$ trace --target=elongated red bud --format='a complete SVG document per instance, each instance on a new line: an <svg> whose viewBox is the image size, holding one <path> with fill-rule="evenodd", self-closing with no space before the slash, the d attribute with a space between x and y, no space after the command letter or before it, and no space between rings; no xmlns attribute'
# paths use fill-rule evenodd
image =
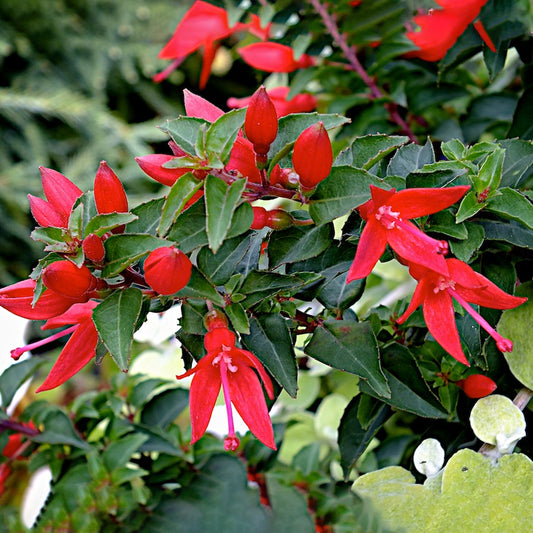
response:
<svg viewBox="0 0 533 533"><path fill-rule="evenodd" d="M105 161L101 161L100 165L95 177L94 188L95 202L99 214L118 213L123 213L128 212L128 200L124 189L119 179Z"/></svg>
<svg viewBox="0 0 533 533"><path fill-rule="evenodd" d="M86 266L77 267L75 264L68 260L60 260L49 265L43 270L42 279L45 286L55 292L61 295L81 302L89 299L88 293L97 286L97 280Z"/></svg>
<svg viewBox="0 0 533 533"><path fill-rule="evenodd" d="M315 188L317 184L328 176L331 171L333 160L333 155L331 143L327 131L324 126L323 122L318 122L305 129L299 136L296 141L294 146L292 160L294 169L299 176L300 182L303 189L309 190Z"/></svg>
<svg viewBox="0 0 533 533"><path fill-rule="evenodd" d="M176 247L163 247L150 252L144 263L144 276L147 283L153 290L163 295L170 295L182 289L188 282L191 276L192 266L191 262L187 256Z"/></svg>
<svg viewBox="0 0 533 533"><path fill-rule="evenodd" d="M235 334L225 327L220 327L212 330L207 333L204 338L204 345L207 351L207 352L211 352L221 350L223 346L230 347L234 347L236 339Z"/></svg>
<svg viewBox="0 0 533 533"><path fill-rule="evenodd" d="M92 233L85 237L82 243L82 248L86 259L96 263L100 262L104 259L105 255L105 249L103 243L102 238L97 235Z"/></svg>
<svg viewBox="0 0 533 533"><path fill-rule="evenodd" d="M253 95L250 100L246 113L244 126L244 130L247 137L252 143L255 153L260 156L267 156L271 143L276 139L278 128L278 119L275 106L262 85Z"/></svg>
<svg viewBox="0 0 533 533"><path fill-rule="evenodd" d="M268 223L268 213L266 209L262 207L258 206L253 206L253 220L250 228L256 230L263 229Z"/></svg>
<svg viewBox="0 0 533 533"><path fill-rule="evenodd" d="M191 170L187 168L167 168L163 167L163 164L176 158L175 156L163 154L151 154L144 156L135 158L136 162L147 175L153 179L164 185L171 186L184 174Z"/></svg>
<svg viewBox="0 0 533 533"><path fill-rule="evenodd" d="M484 397L492 393L497 387L496 383L490 378L484 375L478 374L473 374L464 379L457 382L456 383L465 393L468 397L477 399Z"/></svg>
<svg viewBox="0 0 533 533"><path fill-rule="evenodd" d="M227 328L228 324L228 321L225 314L221 311L217 309L213 309L207 313L204 317L204 325L208 331L218 328Z"/></svg>

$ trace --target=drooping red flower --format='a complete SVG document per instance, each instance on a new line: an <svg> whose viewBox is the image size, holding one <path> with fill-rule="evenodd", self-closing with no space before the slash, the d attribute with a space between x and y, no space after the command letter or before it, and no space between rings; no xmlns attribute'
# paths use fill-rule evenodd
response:
<svg viewBox="0 0 533 533"><path fill-rule="evenodd" d="M470 304L474 304L494 309L511 309L524 303L527 299L510 295L498 287L487 278L476 272L465 263L457 259L451 258L445 260L449 274L443 274L427 268L418 264L411 264L409 269L412 276L419 281L408 308L396 322L403 324L419 305L422 305L424 318L429 331L437 342L458 361L468 366L469 364L463 352L456 324L453 303L453 299L459 303L480 325L496 342L498 349L503 352L512 351L513 346L511 341L502 337L479 313L472 308Z"/></svg>
<svg viewBox="0 0 533 533"><path fill-rule="evenodd" d="M36 281L32 279L27 279L5 287L0 290L0 306L20 317L32 320L45 320L63 313L76 302L72 298L66 297L50 289L45 290L33 307L32 303L36 286Z"/></svg>
<svg viewBox="0 0 533 533"><path fill-rule="evenodd" d="M176 28L172 37L159 54L160 59L173 59L172 65L154 77L154 81L158 82L163 80L174 70L178 67L187 56L203 47L203 61L199 86L204 88L208 80L214 58L219 45L218 41L227 37L233 33L247 28L247 26L239 23L230 28L226 10L203 1L197 0L187 12ZM253 31L257 31L261 27L256 20Z"/></svg>
<svg viewBox="0 0 533 533"><path fill-rule="evenodd" d="M496 390L497 386L493 380L487 376L480 374L471 374L463 380L456 381L456 385L460 387L468 397L476 399L487 396Z"/></svg>
<svg viewBox="0 0 533 533"><path fill-rule="evenodd" d="M272 427L260 380L263 382L269 398L273 399L273 389L271 381L260 362L251 352L237 348L235 335L225 327L216 327L206 334L204 343L207 353L193 368L176 378L181 379L194 374L190 389L190 406L192 430L191 444L200 439L206 430L221 387L223 391L228 420L228 435L224 442L225 449L234 450L238 447L239 441L235 433L231 404L232 403L252 433L264 444L272 449L276 449Z"/></svg>
<svg viewBox="0 0 533 533"><path fill-rule="evenodd" d="M117 213L128 213L128 202L125 190L120 180L113 170L107 165L106 161L101 161L95 177L94 186L94 191L95 201L98 213L102 214Z"/></svg>
<svg viewBox="0 0 533 533"><path fill-rule="evenodd" d="M239 53L245 62L254 68L262 71L271 72L292 72L301 68L307 68L315 64L315 60L310 56L306 54L302 54L299 59L295 59L293 49L288 46L273 42L258 42L243 47L239 49Z"/></svg>
<svg viewBox="0 0 533 533"><path fill-rule="evenodd" d="M81 190L62 174L52 169L40 167L41 178L44 192L47 201L32 195L28 195L31 211L34 218L41 227L50 227L48 226L67 228L69 219L73 206L76 201L83 193Z"/></svg>
<svg viewBox="0 0 533 533"><path fill-rule="evenodd" d="M84 367L95 355L98 338L98 334L92 319L92 311L99 304L92 300L84 303L74 304L69 310L62 314L49 319L41 329L52 329L68 325L72 326L40 341L12 350L11 355L14 359L18 359L25 352L47 344L59 338L70 334L71 336L58 357L46 379L35 392L39 392L52 389L62 384Z"/></svg>
<svg viewBox="0 0 533 533"><path fill-rule="evenodd" d="M371 199L358 208L362 218L366 220L366 224L361 235L354 260L348 273L347 282L367 277L385 250L387 244L404 259L410 263L417 263L444 275L448 275L447 267L443 255L448 249L447 242L436 240L428 236L408 220L435 213L448 207L457 201L469 190L470 186L459 186L439 189L425 188L404 189L398 192L394 189L386 190L370 185Z"/></svg>
<svg viewBox="0 0 533 533"><path fill-rule="evenodd" d="M332 168L333 158L332 146L327 131L324 126L323 122L318 122L305 129L298 137L294 145L292 159L293 166L295 171L298 175L300 184L304 190L310 190L315 188L319 182L326 178L330 173Z"/></svg>
<svg viewBox="0 0 533 533"><path fill-rule="evenodd" d="M454 45L457 39L466 29L469 24L478 16L481 8L488 0L435 0L443 9L432 9L427 14L415 16L413 20L421 28L417 31L409 31L406 36L420 49L409 53L408 57L418 57L427 61L438 61L444 57L449 49Z"/></svg>
<svg viewBox="0 0 533 533"><path fill-rule="evenodd" d="M144 263L144 276L145 280L151 288L160 294L165 295L173 294L182 289L188 282L191 276L192 264L188 257L176 247L162 247L152 251L147 257Z"/></svg>
<svg viewBox="0 0 533 533"><path fill-rule="evenodd" d="M293 113L301 113L310 112L316 109L317 105L316 97L308 93L297 94L288 100L287 98L291 88L285 86L281 86L275 88L266 90L267 93L275 107L278 118ZM228 98L227 105L231 108L241 108L245 107L249 104L251 97L239 98Z"/></svg>

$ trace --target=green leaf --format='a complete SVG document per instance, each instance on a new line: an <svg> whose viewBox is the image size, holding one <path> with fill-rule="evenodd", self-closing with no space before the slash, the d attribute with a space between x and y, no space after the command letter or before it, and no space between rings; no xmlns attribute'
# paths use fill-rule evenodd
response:
<svg viewBox="0 0 533 533"><path fill-rule="evenodd" d="M134 288L129 288L122 290L117 290L100 303L93 311L93 320L102 341L121 371L126 372L128 369L134 330L141 310L143 297L141 290Z"/></svg>
<svg viewBox="0 0 533 533"><path fill-rule="evenodd" d="M295 226L285 230L272 232L267 249L269 260L269 267L273 268L284 263L292 263L310 258L318 255L331 245L334 232L334 227L330 224L323 224L325 225L302 227Z"/></svg>
<svg viewBox="0 0 533 533"><path fill-rule="evenodd" d="M197 268L193 266L191 276L189 282L184 288L176 293L176 297L181 298L195 298L210 299L215 305L224 306L225 302L224 298L220 295L216 289L203 275Z"/></svg>
<svg viewBox="0 0 533 533"><path fill-rule="evenodd" d="M487 205L487 201L479 202L475 191L469 191L463 198L457 211L456 216L456 223L458 224L464 221L473 216L480 211Z"/></svg>
<svg viewBox="0 0 533 533"><path fill-rule="evenodd" d="M107 448L103 451L102 458L103 462L108 471L110 472L126 465L126 463L130 461L131 457L148 438L148 436L140 433L128 434L130 435L122 436L119 440L111 442Z"/></svg>
<svg viewBox="0 0 533 533"><path fill-rule="evenodd" d="M189 396L187 390L180 388L172 388L155 395L143 408L141 414L141 423L151 427L155 426L165 430L188 405L188 400Z"/></svg>
<svg viewBox="0 0 533 533"><path fill-rule="evenodd" d="M466 153L466 149L464 145L460 140L456 139L452 139L448 141L441 144L441 149L445 157L450 160L462 160Z"/></svg>
<svg viewBox="0 0 533 533"><path fill-rule="evenodd" d="M513 221L505 222L485 220L479 220L478 222L484 231L486 241L487 240L495 240L507 242L517 246L526 248L533 249L533 237L532 232L521 224L519 224Z"/></svg>
<svg viewBox="0 0 533 533"><path fill-rule="evenodd" d="M344 320L328 320L323 325L316 328L309 343L305 348L305 353L331 367L352 373L367 381L370 388L380 397L389 398L391 393L381 367L377 342L369 322L355 322Z"/></svg>
<svg viewBox="0 0 533 533"><path fill-rule="evenodd" d="M404 177L413 172L435 162L435 157L432 145L429 138L425 145L408 144L399 148L392 158L387 168L387 175Z"/></svg>
<svg viewBox="0 0 533 533"><path fill-rule="evenodd" d="M310 201L309 212L316 224L320 225L333 220L348 213L353 209L361 205L370 198L370 184L384 186L376 177L363 170L344 166L333 168L328 178L319 183Z"/></svg>
<svg viewBox="0 0 533 533"><path fill-rule="evenodd" d="M508 139L499 142L500 146L506 150L506 156L504 162L502 177L501 186L517 188L526 180L533 170L533 143L517 139Z"/></svg>
<svg viewBox="0 0 533 533"><path fill-rule="evenodd" d="M188 533L203 533L219 531L226 533L272 533L270 520L264 507L260 504L258 491L248 487L245 467L237 457L221 454L212 456L200 469L196 470L194 476L189 484L181 489L176 497L164 496L161 501L150 513L149 517L143 527L145 531L152 533L166 533L176 530L177 525Z"/></svg>
<svg viewBox="0 0 533 533"><path fill-rule="evenodd" d="M531 229L533 229L533 204L519 192L510 188L505 187L498 190L499 194L494 196L489 199L486 208L487 210L499 214L502 218L514 220L521 223Z"/></svg>
<svg viewBox="0 0 533 533"><path fill-rule="evenodd" d="M189 154L194 155L202 156L205 154L197 153L195 145L198 136L201 132L202 127L210 124L206 120L193 117L181 116L176 119L167 121L165 125L160 127L161 130L169 134L179 147Z"/></svg>
<svg viewBox="0 0 533 533"><path fill-rule="evenodd" d="M443 210L431 216L430 223L425 225L424 229L427 231L441 233L453 238L462 240L468 238L468 232L465 224L457 224L450 210Z"/></svg>
<svg viewBox="0 0 533 533"><path fill-rule="evenodd" d="M118 274L131 264L137 261L149 252L161 247L169 246L173 244L166 240L155 237L151 235L141 234L121 234L117 235L113 235L104 241L104 245L106 253L106 263L102 273L102 277L111 277Z"/></svg>
<svg viewBox="0 0 533 533"><path fill-rule="evenodd" d="M33 357L24 361L13 364L4 370L4 371L0 376L0 385L1 405L5 408L7 408L13 399L16 392L26 380L30 379L34 374L37 368L44 363L43 359L37 357Z"/></svg>
<svg viewBox="0 0 533 533"><path fill-rule="evenodd" d="M101 236L108 232L112 229L129 223L135 221L138 217L131 213L112 213L108 214L101 214L91 218L87 225L85 226L84 237L92 233Z"/></svg>
<svg viewBox="0 0 533 533"><path fill-rule="evenodd" d="M473 182L474 188L477 193L480 193L488 189L492 192L497 189L500 183L502 175L505 152L502 148L498 148L488 155L481 168L478 175L473 177Z"/></svg>
<svg viewBox="0 0 533 533"><path fill-rule="evenodd" d="M162 237L166 235L174 222L194 193L200 189L204 181L196 179L192 173L186 173L177 180L171 188L168 194L163 207L161 215L161 220L157 229L157 233Z"/></svg>
<svg viewBox="0 0 533 533"><path fill-rule="evenodd" d="M370 423L363 427L358 418L358 412L361 401L361 396L355 396L346 408L340 423L338 434L338 441L341 458L341 464L345 478L348 478L349 472L357 460L363 453L376 434L391 414L390 408L385 404L381 404L372 419Z"/></svg>
<svg viewBox="0 0 533 533"><path fill-rule="evenodd" d="M248 317L243 307L240 303L232 303L227 305L224 310L231 322L235 330L240 333L246 335L250 335L250 325Z"/></svg>
<svg viewBox="0 0 533 533"><path fill-rule="evenodd" d="M475 251L479 249L484 241L485 235L483 228L476 223L468 222L463 223L468 233L466 239L459 241L450 241L450 247L452 252L455 257L467 263L470 261Z"/></svg>
<svg viewBox="0 0 533 533"><path fill-rule="evenodd" d="M533 126L530 119L533 112L533 87L527 87L524 91L518 101L514 115L511 127L508 133L508 137L518 137L522 139L530 140L533 139Z"/></svg>
<svg viewBox="0 0 533 533"><path fill-rule="evenodd" d="M255 354L267 368L278 382L292 397L296 397L297 387L297 370L293 344L285 319L278 314L269 314L250 319L250 334L241 337L248 350Z"/></svg>
<svg viewBox="0 0 533 533"><path fill-rule="evenodd" d="M210 165L216 168L222 168L229 160L231 151L238 133L244 122L246 112L246 108L241 109L236 109L224 114L213 123L207 130L205 149Z"/></svg>
<svg viewBox="0 0 533 533"><path fill-rule="evenodd" d="M158 198L136 206L136 207L131 210L131 213L137 216L137 219L129 223L126 228L126 233L137 234L149 234L153 236L157 236L157 229L160 223L162 209L165 201L165 198Z"/></svg>
<svg viewBox="0 0 533 533"><path fill-rule="evenodd" d="M217 252L228 233L235 210L241 201L241 197L246 185L246 179L237 180L229 186L220 179L209 174L205 181L205 196L207 223L206 227L209 245L210 249L215 253Z"/></svg>
<svg viewBox="0 0 533 533"><path fill-rule="evenodd" d="M48 410L41 421L45 429L39 434L32 437L32 441L36 442L52 444L65 444L86 450L90 449L90 445L81 438L75 430L71 420L62 410L54 406L49 406Z"/></svg>
<svg viewBox="0 0 533 533"><path fill-rule="evenodd" d="M62 251L63 248L68 249L68 246L65 242L66 233L64 228L54 227L51 226L47 227L42 227L38 226L31 232L30 237L35 241L40 241L45 243L50 246L58 245L62 248L56 251Z"/></svg>

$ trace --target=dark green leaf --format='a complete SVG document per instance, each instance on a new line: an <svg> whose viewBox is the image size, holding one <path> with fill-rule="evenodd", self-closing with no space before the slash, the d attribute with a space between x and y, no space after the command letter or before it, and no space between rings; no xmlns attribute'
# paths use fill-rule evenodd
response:
<svg viewBox="0 0 533 533"><path fill-rule="evenodd" d="M142 233L149 234L153 236L157 236L157 228L160 222L161 214L165 199L163 198L158 198L139 205L131 210L132 214L136 215L138 218L127 225L126 230L127 233Z"/></svg>
<svg viewBox="0 0 533 533"><path fill-rule="evenodd" d="M435 162L435 156L431 142L428 140L425 145L408 144L399 148L392 158L388 166L387 171L387 176L395 176L406 177L413 172Z"/></svg>
<svg viewBox="0 0 533 533"><path fill-rule="evenodd" d="M103 462L108 471L110 472L126 465L129 461L131 457L148 438L148 436L140 433L134 433L121 437L120 440L111 442L107 448L103 451L102 458Z"/></svg>
<svg viewBox="0 0 533 533"><path fill-rule="evenodd" d="M369 322L360 323L343 320L330 320L315 329L310 341L304 350L308 355L332 367L355 374L367 381L369 386L373 389L374 393L381 397L390 397L390 391L380 365L378 347L376 339Z"/></svg>
<svg viewBox="0 0 533 533"><path fill-rule="evenodd" d="M236 109L224 114L213 123L207 130L205 147L209 162L215 168L222 168L228 161L237 135L244 122L246 109Z"/></svg>
<svg viewBox="0 0 533 533"><path fill-rule="evenodd" d="M250 319L250 334L241 337L248 350L255 354L272 374L278 382L291 396L295 397L297 390L297 369L292 340L287 325L286 320L277 314L269 314Z"/></svg>
<svg viewBox="0 0 533 533"><path fill-rule="evenodd" d="M248 317L243 307L240 303L231 303L225 307L225 312L230 320L232 325L237 332L247 335L250 334L250 326L249 322Z"/></svg>
<svg viewBox="0 0 533 533"><path fill-rule="evenodd" d="M483 228L479 225L477 223L465 222L465 227L468 231L468 235L466 239L459 241L450 241L450 247L453 254L459 259L468 263L476 250L480 248L485 236Z"/></svg>
<svg viewBox="0 0 533 533"><path fill-rule="evenodd" d="M482 226L487 240L492 240L503 241L522 247L533 249L533 237L532 232L521 224L519 224L513 221L507 222L502 222L486 220L479 220L478 223Z"/></svg>
<svg viewBox="0 0 533 533"><path fill-rule="evenodd" d="M224 298L218 293L216 289L202 274L194 265L192 269L191 277L186 287L185 287L175 295L180 298L195 298L210 299L215 305L224 306Z"/></svg>
<svg viewBox="0 0 533 533"><path fill-rule="evenodd" d="M498 142L506 152L506 156L504 162L501 187L511 187L515 188L520 186L531 174L533 170L533 143L517 139L509 139Z"/></svg>
<svg viewBox="0 0 533 533"><path fill-rule="evenodd" d="M41 433L32 437L32 441L51 444L65 444L86 450L90 449L90 445L81 438L75 430L71 420L62 410L54 406L50 406L42 421L44 429Z"/></svg>
<svg viewBox="0 0 533 533"><path fill-rule="evenodd" d="M148 426L155 426L164 429L175 420L178 415L188 406L188 400L189 396L187 390L179 388L171 388L160 393L154 396L144 407L141 414L141 423Z"/></svg>
<svg viewBox="0 0 533 533"><path fill-rule="evenodd" d="M141 309L143 296L141 290L134 288L115 291L98 305L93 311L93 320L100 337L121 371L125 372L128 370L134 331Z"/></svg>
<svg viewBox="0 0 533 533"><path fill-rule="evenodd" d="M464 223L457 224L453 215L449 210L443 210L431 216L430 223L426 225L424 229L427 231L440 233L456 239L466 239L468 236L468 232Z"/></svg>
<svg viewBox="0 0 533 533"><path fill-rule="evenodd" d="M129 213L111 213L107 214L101 214L92 218L85 227L84 234L86 236L92 233L101 236L108 232L113 228L133 222L138 218L135 214Z"/></svg>
<svg viewBox="0 0 533 533"><path fill-rule="evenodd" d="M195 144L202 127L210 123L205 120L193 117L180 116L176 119L167 121L165 125L160 128L169 134L179 147L189 154L194 155L203 156L203 153L196 153Z"/></svg>
<svg viewBox="0 0 533 533"><path fill-rule="evenodd" d="M4 370L4 371L0 376L0 385L1 405L5 408L7 408L11 402L16 392L26 380L32 377L38 367L42 365L45 362L39 358L33 357L27 360L13 364Z"/></svg>
<svg viewBox="0 0 533 533"><path fill-rule="evenodd" d="M486 201L482 202L478 202L477 194L473 191L469 191L462 199L460 205L456 214L456 223L460 223L464 221L473 216L480 211L487 205Z"/></svg>
<svg viewBox="0 0 533 533"><path fill-rule="evenodd" d="M503 218L514 220L521 223L531 229L533 229L533 204L519 192L510 188L505 187L498 190L498 194L490 198L485 209L496 213Z"/></svg>
<svg viewBox="0 0 533 533"><path fill-rule="evenodd" d="M62 251L63 248L68 249L68 245L65 243L66 233L64 228L52 227L42 227L38 226L31 233L30 237L34 240L43 242L49 245L58 245L62 248L56 251Z"/></svg>

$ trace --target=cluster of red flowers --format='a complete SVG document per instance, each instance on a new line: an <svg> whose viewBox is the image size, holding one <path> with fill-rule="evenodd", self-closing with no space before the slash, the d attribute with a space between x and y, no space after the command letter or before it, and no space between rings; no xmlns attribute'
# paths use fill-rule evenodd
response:
<svg viewBox="0 0 533 533"><path fill-rule="evenodd" d="M411 57L418 57L427 61L437 61L443 58L467 27L479 14L482 7L486 4L487 0L434 0L443 9L432 9L427 14L417 15L414 19L414 23L419 27L419 31L409 31L406 36L420 49L407 54ZM487 46L495 53L496 49L480 20L476 20L474 26Z"/></svg>
<svg viewBox="0 0 533 533"><path fill-rule="evenodd" d="M357 209L366 223L360 239L355 258L348 273L347 282L368 276L388 244L396 253L402 263L408 265L411 274L418 284L408 308L396 322L403 324L418 306L422 305L424 318L429 331L436 341L459 362L469 365L462 348L455 320L453 300L462 306L496 342L502 352L512 351L512 342L502 337L470 304L474 304L495 309L511 309L521 304L527 299L507 294L488 279L475 271L465 263L457 259L444 257L448 250L448 242L436 240L428 236L409 220L438 212L458 201L468 190L470 186L459 186L440 189L421 188L398 191L382 189L371 185L371 199Z"/></svg>

